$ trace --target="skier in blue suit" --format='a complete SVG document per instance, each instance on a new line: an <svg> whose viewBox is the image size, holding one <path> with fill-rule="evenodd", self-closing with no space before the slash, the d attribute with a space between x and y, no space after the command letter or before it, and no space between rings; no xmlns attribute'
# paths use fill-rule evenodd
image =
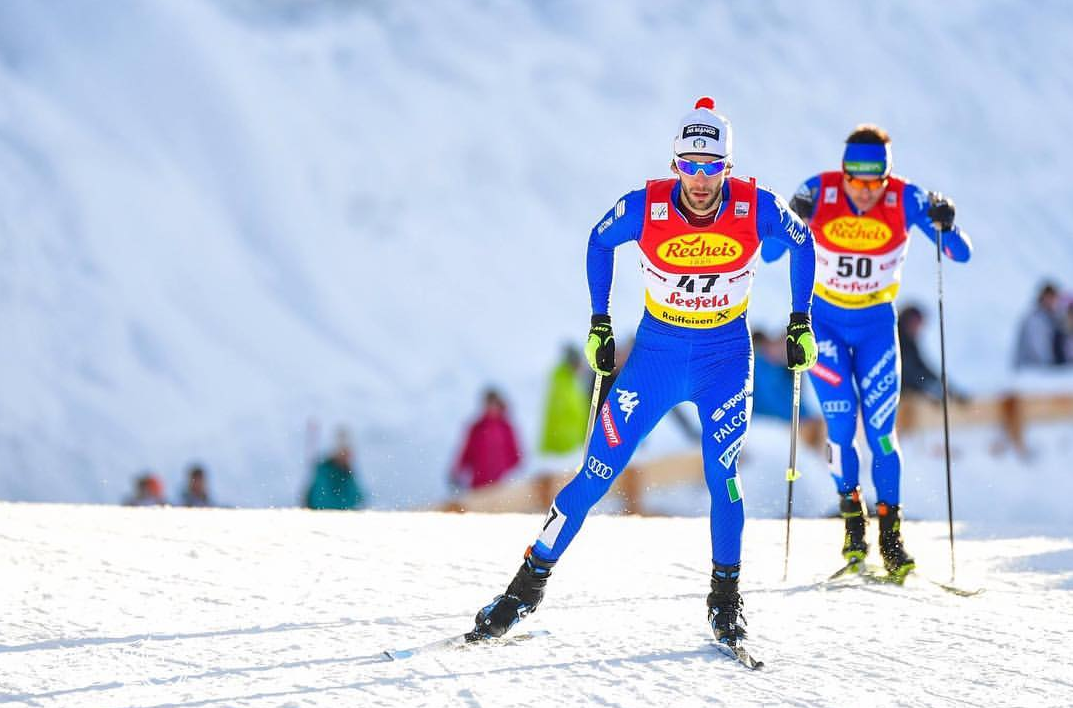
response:
<svg viewBox="0 0 1073 708"><path fill-rule="evenodd" d="M809 223L815 238L816 263L813 317L820 359L809 373L823 408L828 430L827 457L838 493L845 529L842 552L848 569L860 570L867 554L866 519L859 486L859 456L854 440L859 412L863 414L865 434L872 454L872 475L876 490L880 551L887 572L899 581L915 568L915 561L905 550L901 529L900 483L901 456L894 428L900 392L900 365L895 304L908 247L910 226L915 226L935 243L937 227L942 230L943 255L959 263L970 260L971 240L954 222L954 201L891 174L890 136L880 127L862 124L847 138L841 170L821 173L806 180L791 200L790 207ZM787 250L775 241L766 241L761 249L764 261L776 260Z"/></svg>
<svg viewBox="0 0 1073 708"><path fill-rule="evenodd" d="M615 248L632 240L639 244L641 273L646 285L645 310L631 353L599 411L580 472L556 496L539 535L507 590L478 613L474 632L479 636L500 636L539 605L552 568L578 532L589 510L607 491L626 466L638 444L672 407L687 400L696 403L701 417L705 477L711 498L712 580L708 598L709 620L717 639L735 647L745 635L738 584L744 514L737 460L748 429L752 398L752 346L745 312L762 241L775 240L791 251L792 311L786 337L790 367L801 371L814 364L816 355L809 315L814 263L812 235L780 197L752 180L731 177L731 126L706 97L682 120L673 142L672 179L650 180L644 188L626 194L598 223L589 237L587 268L592 310L591 326L585 352L591 367L601 376L610 375L614 360L614 340L609 312Z"/></svg>

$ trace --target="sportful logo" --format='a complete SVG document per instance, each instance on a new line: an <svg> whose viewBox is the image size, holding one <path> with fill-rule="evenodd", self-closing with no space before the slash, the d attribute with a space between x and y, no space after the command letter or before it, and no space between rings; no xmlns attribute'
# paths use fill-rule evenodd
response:
<svg viewBox="0 0 1073 708"><path fill-rule="evenodd" d="M869 419L869 423L872 427L877 429L881 428L894 412L897 406L898 394L892 394L878 407L873 415Z"/></svg>
<svg viewBox="0 0 1073 708"><path fill-rule="evenodd" d="M715 410L711 416L711 420L718 422L724 417L725 413L729 411L746 399L752 393L744 388L739 392L723 403L720 407Z"/></svg>
<svg viewBox="0 0 1073 708"><path fill-rule="evenodd" d="M602 479L610 479L614 474L614 470L608 465L599 460L593 456L589 456L586 469L594 475Z"/></svg>
<svg viewBox="0 0 1073 708"><path fill-rule="evenodd" d="M697 137L695 136L708 137L718 141L720 137L720 130L716 127L704 124L690 124L683 127L682 138Z"/></svg>
<svg viewBox="0 0 1073 708"><path fill-rule="evenodd" d="M650 216L651 220L655 221L668 220L668 203L652 203L650 209Z"/></svg>
<svg viewBox="0 0 1073 708"><path fill-rule="evenodd" d="M874 378L881 372L883 368L893 360L897 352L896 346L887 350L883 355L873 366L865 377L861 381L861 386L865 389L869 388Z"/></svg>
<svg viewBox="0 0 1073 708"><path fill-rule="evenodd" d="M732 465L743 444L745 436L745 432L729 445L727 449L719 458L720 463L726 468L729 469Z"/></svg>
<svg viewBox="0 0 1073 708"><path fill-rule="evenodd" d="M619 394L618 401L620 410L624 413L624 419L627 423L633 411L639 403L638 393L616 388L616 392Z"/></svg>
<svg viewBox="0 0 1073 708"><path fill-rule="evenodd" d="M845 413L850 411L851 407L850 401L846 400L835 400L831 401L826 401L822 403L822 408L825 413Z"/></svg>
<svg viewBox="0 0 1073 708"><path fill-rule="evenodd" d="M833 340L825 340L817 341L817 348L819 353L824 356L831 359L834 363L838 363L838 350Z"/></svg>
<svg viewBox="0 0 1073 708"><path fill-rule="evenodd" d="M614 421L611 414L609 402L605 401L601 409L601 424L609 447L614 448L621 444L621 439Z"/></svg>

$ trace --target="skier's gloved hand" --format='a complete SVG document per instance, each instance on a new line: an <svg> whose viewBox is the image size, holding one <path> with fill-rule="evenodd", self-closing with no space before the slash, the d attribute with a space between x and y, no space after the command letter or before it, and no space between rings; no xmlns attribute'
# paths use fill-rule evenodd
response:
<svg viewBox="0 0 1073 708"><path fill-rule="evenodd" d="M814 200L811 194L798 192L792 196L789 203L790 209L796 213L807 225L814 214L815 208Z"/></svg>
<svg viewBox="0 0 1073 708"><path fill-rule="evenodd" d="M937 192L928 192L930 205L928 211L928 217L934 223L943 231L948 231L953 230L955 214L955 205L952 199Z"/></svg>
<svg viewBox="0 0 1073 708"><path fill-rule="evenodd" d="M814 335L811 327L809 314L800 312L792 312L787 329L787 350L788 368L795 371L803 371L811 368L817 361L817 347Z"/></svg>
<svg viewBox="0 0 1073 708"><path fill-rule="evenodd" d="M611 374L615 363L615 345L610 315L593 315L591 319L591 326L585 346L585 355L591 369L600 375L607 376Z"/></svg>

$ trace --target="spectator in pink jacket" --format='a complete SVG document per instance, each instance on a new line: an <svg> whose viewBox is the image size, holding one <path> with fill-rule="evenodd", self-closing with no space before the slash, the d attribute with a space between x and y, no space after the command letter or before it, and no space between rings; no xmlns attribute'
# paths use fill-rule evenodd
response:
<svg viewBox="0 0 1073 708"><path fill-rule="evenodd" d="M484 408L480 417L469 429L462 451L450 474L450 481L453 487L475 489L496 483L520 462L521 456L513 428L506 416L506 406L500 394L495 389L488 389L484 396Z"/></svg>

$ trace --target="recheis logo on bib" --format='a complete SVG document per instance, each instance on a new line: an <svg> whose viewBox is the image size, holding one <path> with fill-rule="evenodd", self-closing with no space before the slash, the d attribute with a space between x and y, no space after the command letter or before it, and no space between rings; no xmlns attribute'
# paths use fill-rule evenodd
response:
<svg viewBox="0 0 1073 708"><path fill-rule="evenodd" d="M823 226L823 233L827 240L837 247L855 251L868 251L880 248L892 240L893 234L889 226L882 222L871 218L850 216L842 216L831 221Z"/></svg>
<svg viewBox="0 0 1073 708"><path fill-rule="evenodd" d="M659 257L668 264L679 266L706 267L723 265L737 260L743 253L743 247L737 240L721 234L707 233L701 233L677 236L659 245L657 252Z"/></svg>

